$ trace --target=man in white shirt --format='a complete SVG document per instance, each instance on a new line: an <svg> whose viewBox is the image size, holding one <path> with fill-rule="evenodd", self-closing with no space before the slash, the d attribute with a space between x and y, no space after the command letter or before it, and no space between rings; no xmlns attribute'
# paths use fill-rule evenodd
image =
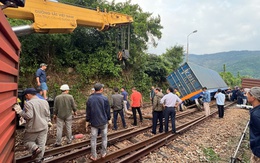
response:
<svg viewBox="0 0 260 163"><path fill-rule="evenodd" d="M176 111L175 110L179 105L183 101L175 94L173 94L174 89L171 87L170 86L167 90L167 95L164 96L160 101L160 103L164 105L165 108L164 112L165 124L165 132L168 132L168 128L169 116L171 117L172 128L172 132L173 134L176 133L175 120Z"/></svg>
<svg viewBox="0 0 260 163"><path fill-rule="evenodd" d="M223 118L224 114L224 108L225 96L221 91L221 89L218 89L218 90L214 96L214 98L216 98L217 107L218 107L219 118Z"/></svg>

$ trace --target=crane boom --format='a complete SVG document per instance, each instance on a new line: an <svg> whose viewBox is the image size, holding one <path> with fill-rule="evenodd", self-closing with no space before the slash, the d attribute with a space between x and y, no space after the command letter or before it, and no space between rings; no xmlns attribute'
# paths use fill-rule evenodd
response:
<svg viewBox="0 0 260 163"><path fill-rule="evenodd" d="M78 26L92 27L102 31L102 30L106 30L110 28L110 27L114 27L124 25L133 22L133 18L131 16L114 12L103 12L98 9L94 10L84 8L47 0L26 0L24 7L12 8L7 8L3 10L4 14L9 18L14 18L18 19L31 20L35 22L30 26L35 32L40 33L71 33Z"/></svg>

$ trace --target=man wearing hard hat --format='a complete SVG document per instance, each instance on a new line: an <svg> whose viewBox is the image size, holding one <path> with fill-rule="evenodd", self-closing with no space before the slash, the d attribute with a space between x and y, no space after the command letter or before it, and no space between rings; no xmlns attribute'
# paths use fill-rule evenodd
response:
<svg viewBox="0 0 260 163"><path fill-rule="evenodd" d="M70 90L69 86L66 84L62 85L59 89L63 92L55 98L54 103L54 119L57 119L57 127L56 142L53 147L57 147L61 146L61 142L63 130L63 126L65 122L67 140L67 144L70 144L73 138L72 136L72 132L71 128L72 124L72 112L73 110L75 116L76 114L76 105L73 96L69 94L69 90Z"/></svg>

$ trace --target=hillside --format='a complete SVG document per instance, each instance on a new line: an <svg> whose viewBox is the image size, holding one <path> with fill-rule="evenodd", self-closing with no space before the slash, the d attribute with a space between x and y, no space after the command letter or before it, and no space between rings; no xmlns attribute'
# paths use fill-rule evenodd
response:
<svg viewBox="0 0 260 163"><path fill-rule="evenodd" d="M219 72L223 71L223 66L225 63L226 67L226 71L231 72L235 77L239 71L241 77L242 76L249 76L255 78L260 78L259 67L260 69L260 58L259 60L260 55L260 51L231 51L229 52L223 52L211 54L198 55L194 55L194 54L189 55L189 61L205 67L207 67L216 71Z"/></svg>

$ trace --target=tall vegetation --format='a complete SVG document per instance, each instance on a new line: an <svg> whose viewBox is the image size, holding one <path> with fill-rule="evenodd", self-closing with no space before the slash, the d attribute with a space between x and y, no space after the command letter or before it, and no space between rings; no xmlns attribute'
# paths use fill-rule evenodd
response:
<svg viewBox="0 0 260 163"><path fill-rule="evenodd" d="M130 15L135 19L131 25L130 32L130 47L126 47L130 53L130 58L124 62L118 60L117 55L122 48L125 41L119 41L125 29L121 28L117 28L102 32L92 28L78 27L72 34L34 34L18 37L22 44L22 49L20 63L20 72L19 87L22 88L35 86L35 72L40 63L44 62L48 64L47 74L51 76L48 82L51 94L57 94L60 85L66 83L71 86L71 92L79 103L84 104L86 94L92 85L96 82L100 82L104 83L106 87L112 88L116 86L125 86L128 91L134 86L146 96L148 96L151 85L158 86L164 88L168 85L165 77L171 72L178 68L183 59L183 46L174 46L167 49L162 55L149 54L145 53L148 48L148 43L152 43L153 47L157 45L156 40L160 39L162 35L161 30L162 28L160 16L153 16L152 13L145 12L136 4L132 4L130 0L123 3L117 3L113 2L88 0L83 1L75 0L63 0L59 2L68 2L73 4L82 5L88 8L96 8L98 5L100 9L104 9ZM12 26L32 23L29 21L25 21L10 19ZM225 79L229 75L225 75Z"/></svg>

